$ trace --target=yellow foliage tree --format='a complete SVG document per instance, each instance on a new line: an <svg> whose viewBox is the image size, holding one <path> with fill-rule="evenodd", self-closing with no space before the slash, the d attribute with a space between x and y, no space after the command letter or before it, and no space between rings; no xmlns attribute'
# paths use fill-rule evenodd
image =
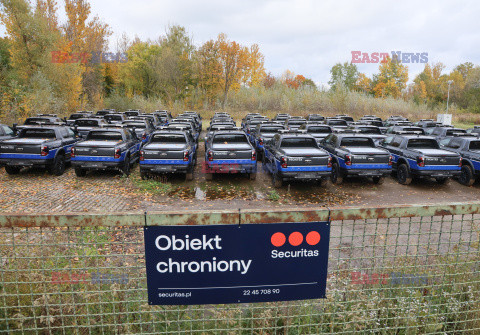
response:
<svg viewBox="0 0 480 335"><path fill-rule="evenodd" d="M226 102L227 96L230 89L238 90L246 71L248 71L249 59L249 49L241 45L234 41L228 41L226 34L220 34L217 39L219 54L219 59L222 69L222 89L223 93L222 102L222 107L224 107Z"/></svg>
<svg viewBox="0 0 480 335"><path fill-rule="evenodd" d="M264 66L264 57L259 48L258 44L253 44L250 48L248 63L248 72L246 77L247 81L246 82L249 86L254 87L261 85L266 75L266 72Z"/></svg>
<svg viewBox="0 0 480 335"><path fill-rule="evenodd" d="M358 91L366 93L371 93L372 89L371 87L372 83L372 80L369 78L363 73L359 73L358 78L355 84L355 89Z"/></svg>
<svg viewBox="0 0 480 335"><path fill-rule="evenodd" d="M408 80L408 68L401 63L388 58L386 62L380 64L379 68L380 72L378 75L374 75L373 84L374 87L373 90L376 97L382 97L391 96L397 98L401 96L402 90L406 88L406 84Z"/></svg>

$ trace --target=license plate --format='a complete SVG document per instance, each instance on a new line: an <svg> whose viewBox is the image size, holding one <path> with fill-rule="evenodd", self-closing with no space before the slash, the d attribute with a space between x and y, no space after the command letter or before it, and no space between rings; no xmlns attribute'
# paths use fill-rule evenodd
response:
<svg viewBox="0 0 480 335"><path fill-rule="evenodd" d="M172 170L172 167L170 166L158 166L157 168L156 166L154 170L157 171L168 171Z"/></svg>
<svg viewBox="0 0 480 335"><path fill-rule="evenodd" d="M88 166L86 167L98 167L103 166L101 164L97 163L90 163L86 165Z"/></svg>
<svg viewBox="0 0 480 335"><path fill-rule="evenodd" d="M315 173L299 173L298 176L298 178L305 179L310 179L315 178Z"/></svg>

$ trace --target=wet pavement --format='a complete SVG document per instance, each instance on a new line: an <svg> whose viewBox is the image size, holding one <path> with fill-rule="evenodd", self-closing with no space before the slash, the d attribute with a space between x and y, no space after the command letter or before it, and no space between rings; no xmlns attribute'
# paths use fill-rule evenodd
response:
<svg viewBox="0 0 480 335"><path fill-rule="evenodd" d="M0 212L6 213L33 212L51 213L66 212L126 212L131 211L201 209L273 208L356 206L384 206L402 204L435 204L474 201L480 199L480 187L478 183L470 187L466 187L453 180L445 185L440 185L432 180L417 180L408 186L400 185L392 178L386 178L384 185L375 185L370 180L362 178L347 178L344 184L337 186L328 182L323 186L310 182L292 182L279 189L273 187L271 177L263 171L259 162L257 180L250 180L246 175L236 174L217 174L212 181L207 181L202 170L204 159L203 143L201 143L193 181L186 181L183 175L160 176L142 181L137 164L128 178L114 171L97 171L88 173L84 179L76 177L72 168L68 168L63 176L57 177L37 169L24 169L19 175L9 176L2 167L0 173Z"/></svg>

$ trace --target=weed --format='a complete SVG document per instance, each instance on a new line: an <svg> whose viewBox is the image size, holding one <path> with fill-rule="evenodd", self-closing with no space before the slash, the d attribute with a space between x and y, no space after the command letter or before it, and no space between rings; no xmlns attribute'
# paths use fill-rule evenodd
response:
<svg viewBox="0 0 480 335"><path fill-rule="evenodd" d="M268 196L268 200L273 201L278 201L280 198L280 196L277 191L273 190L269 192L267 198Z"/></svg>

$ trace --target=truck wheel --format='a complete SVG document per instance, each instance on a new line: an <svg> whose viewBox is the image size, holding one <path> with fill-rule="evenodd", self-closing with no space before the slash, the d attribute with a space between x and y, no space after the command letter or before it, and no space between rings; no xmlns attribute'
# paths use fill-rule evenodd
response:
<svg viewBox="0 0 480 335"><path fill-rule="evenodd" d="M332 167L331 180L333 184L342 184L344 178L339 166L338 163L333 163Z"/></svg>
<svg viewBox="0 0 480 335"><path fill-rule="evenodd" d="M65 156L62 154L58 154L55 158L52 166L50 170L51 173L56 176L62 176L65 170Z"/></svg>
<svg viewBox="0 0 480 335"><path fill-rule="evenodd" d="M463 165L461 169L461 173L458 180L462 185L470 186L474 184L475 180L472 169L469 165Z"/></svg>
<svg viewBox="0 0 480 335"><path fill-rule="evenodd" d="M8 166L5 166L5 168L6 172L10 175L15 175L19 173L21 169L20 167L10 166L6 165Z"/></svg>
<svg viewBox="0 0 480 335"><path fill-rule="evenodd" d="M249 179L252 180L256 180L257 174L258 173L250 173L249 175Z"/></svg>
<svg viewBox="0 0 480 335"><path fill-rule="evenodd" d="M209 181L213 180L213 174L211 173L206 173L205 175L205 179Z"/></svg>
<svg viewBox="0 0 480 335"><path fill-rule="evenodd" d="M411 183L412 179L412 177L410 173L406 164L402 164L398 167L397 174L397 181L401 184L405 185L409 185Z"/></svg>
<svg viewBox="0 0 480 335"><path fill-rule="evenodd" d="M435 179L437 183L443 185L448 183L449 179L450 178L444 177L440 178L437 178Z"/></svg>
<svg viewBox="0 0 480 335"><path fill-rule="evenodd" d="M276 188L281 188L283 185L283 179L280 177L275 173L274 175L273 173L273 186Z"/></svg>
<svg viewBox="0 0 480 335"><path fill-rule="evenodd" d="M377 176L372 178L373 179L373 183L378 185L382 185L383 184L385 179L384 177Z"/></svg>
<svg viewBox="0 0 480 335"><path fill-rule="evenodd" d="M85 177L87 173L87 171L86 170L79 167L75 167L75 173L77 177Z"/></svg>
<svg viewBox="0 0 480 335"><path fill-rule="evenodd" d="M130 156L126 156L124 161L124 165L122 169L122 173L126 176L129 176L130 174Z"/></svg>

